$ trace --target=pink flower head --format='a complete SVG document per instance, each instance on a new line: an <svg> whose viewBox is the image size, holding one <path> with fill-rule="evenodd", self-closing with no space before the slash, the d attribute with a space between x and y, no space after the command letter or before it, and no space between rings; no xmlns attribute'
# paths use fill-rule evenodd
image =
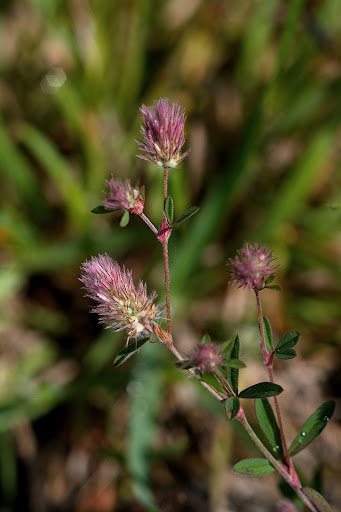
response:
<svg viewBox="0 0 341 512"><path fill-rule="evenodd" d="M201 343L197 345L194 349L188 356L188 358L180 365L185 369L191 368L198 372L214 372L220 365L223 357L217 353L216 348L214 344Z"/></svg>
<svg viewBox="0 0 341 512"><path fill-rule="evenodd" d="M239 287L243 287L257 291L261 291L264 287L268 278L274 274L274 270L278 267L271 264L276 258L272 256L272 252L265 246L257 244L253 247L249 242L244 242L244 246L239 250L237 252L237 256L233 259L229 259L227 263L229 271L231 275L231 283Z"/></svg>
<svg viewBox="0 0 341 512"><path fill-rule="evenodd" d="M144 206L144 199L145 191L144 187L132 187L129 178L124 183L119 179L117 179L112 176L110 180L106 180L105 183L108 189L108 193L104 193L105 200L102 203L106 209L111 210L121 209L122 210L127 210L138 215L142 214Z"/></svg>
<svg viewBox="0 0 341 512"><path fill-rule="evenodd" d="M167 167L174 168L190 154L190 149L181 155L180 151L185 141L184 125L186 120L184 109L176 103L172 103L166 98L162 98L154 102L154 106L147 107L143 104L139 111L143 114L144 122L141 127L141 131L144 141L136 140L140 150L145 151L147 155L138 155L139 158L150 161L160 167Z"/></svg>
<svg viewBox="0 0 341 512"><path fill-rule="evenodd" d="M84 285L87 292L87 296L94 300L99 304L91 312L99 313L101 323L106 323L108 328L113 328L116 332L127 328L128 332L127 344L131 338L146 335L153 331L154 322L153 319L159 313L159 309L155 306L154 301L157 296L155 291L148 297L146 287L141 280L137 288L135 288L132 278L132 272L126 270L124 266L122 268L106 254L96 257L92 257L90 261L86 261L82 266L83 273L80 279Z"/></svg>

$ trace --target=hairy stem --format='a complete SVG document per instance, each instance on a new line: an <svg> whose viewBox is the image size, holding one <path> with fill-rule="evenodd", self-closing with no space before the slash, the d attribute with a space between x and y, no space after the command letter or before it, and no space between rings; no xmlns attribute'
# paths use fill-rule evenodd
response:
<svg viewBox="0 0 341 512"><path fill-rule="evenodd" d="M140 214L140 216L141 218L153 232L154 234L158 234L158 230L157 229L154 225L144 213Z"/></svg>
<svg viewBox="0 0 341 512"><path fill-rule="evenodd" d="M168 244L168 240L162 241L163 250L164 266L165 280L166 303L167 315L167 326L168 334L172 335L171 334L171 319L170 296L170 280L169 267ZM168 196L168 168L164 166L164 184L163 189L164 207L165 209L166 200Z"/></svg>
<svg viewBox="0 0 341 512"><path fill-rule="evenodd" d="M171 334L171 321L170 298L170 288L169 269L168 246L168 241L164 241L163 243L162 241L163 251L164 262L165 282L166 299L167 319L167 326L168 334L172 335Z"/></svg>
<svg viewBox="0 0 341 512"><path fill-rule="evenodd" d="M273 372L273 358L272 354L269 354L265 341L262 310L260 296L259 292L255 291L257 303L258 317L260 329L261 341L261 347L263 352L264 358L264 362L267 368L269 374L269 378L270 382L274 383ZM281 413L277 396L275 396L274 400L279 429L284 453L285 462L293 476L294 477L298 478L290 457L285 437Z"/></svg>

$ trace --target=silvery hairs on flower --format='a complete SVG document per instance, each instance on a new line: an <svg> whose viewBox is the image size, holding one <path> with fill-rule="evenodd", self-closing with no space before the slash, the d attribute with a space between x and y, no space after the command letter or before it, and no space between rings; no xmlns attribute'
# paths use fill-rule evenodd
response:
<svg viewBox="0 0 341 512"><path fill-rule="evenodd" d="M185 138L184 127L186 119L184 109L176 103L171 104L168 98L162 98L154 102L154 106L148 107L144 105L139 109L144 118L144 122L141 127L141 133L145 142L136 139L139 149L147 153L147 155L136 155L140 158L151 162L160 167L165 167L174 168L189 155L190 149L181 155L180 151L185 142Z"/></svg>

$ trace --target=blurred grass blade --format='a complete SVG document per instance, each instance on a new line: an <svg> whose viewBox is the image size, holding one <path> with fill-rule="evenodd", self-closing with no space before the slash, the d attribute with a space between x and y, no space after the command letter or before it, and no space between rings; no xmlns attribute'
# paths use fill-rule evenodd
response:
<svg viewBox="0 0 341 512"><path fill-rule="evenodd" d="M139 355L138 361L133 370L132 380L129 385L131 394L130 405L129 434L128 442L127 459L128 467L133 478L136 495L142 503L148 507L156 508L154 499L149 480L150 468L150 464L156 432L158 412L161 404L161 397L163 388L162 383L162 350L160 344L146 344L145 348Z"/></svg>
<svg viewBox="0 0 341 512"><path fill-rule="evenodd" d="M304 204L305 200L309 195L314 187L320 175L324 172L326 161L328 161L333 151L335 135L334 130L326 129L318 132L311 142L306 151L281 188L277 192L272 207L269 208L262 231L263 238L273 238L278 229L279 225L285 221L289 221L296 217Z"/></svg>
<svg viewBox="0 0 341 512"><path fill-rule="evenodd" d="M87 202L83 191L81 185L73 175L73 171L69 163L65 160L51 141L41 132L31 126L23 125L21 130L20 135L22 141L35 157L44 170L49 176L60 193L65 202L65 206L68 212L72 225L80 227L88 224L89 215Z"/></svg>
<svg viewBox="0 0 341 512"><path fill-rule="evenodd" d="M288 56L292 46L293 50L296 45L296 38L300 28L300 17L302 9L304 5L304 0L289 0L286 5L287 13L283 28L279 46L278 59L278 75L282 72L287 62Z"/></svg>

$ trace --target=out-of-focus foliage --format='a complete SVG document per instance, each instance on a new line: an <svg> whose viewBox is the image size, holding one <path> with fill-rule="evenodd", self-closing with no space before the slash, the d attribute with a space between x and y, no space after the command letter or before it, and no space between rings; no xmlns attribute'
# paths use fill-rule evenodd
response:
<svg viewBox="0 0 341 512"><path fill-rule="evenodd" d="M157 226L161 222L162 174L159 169L135 158L141 118L139 106L164 96L183 105L187 114L187 147L193 148L182 168L170 171L170 190L175 202L175 218L192 205L201 205L200 211L175 232L170 243L171 282L175 334L179 349L186 351L209 330L213 340L224 341L238 330L247 364L252 368L258 334L249 294L233 292L227 285L225 262L245 240L269 244L281 265L278 278L284 293L264 292L264 307L277 339L290 328L303 333L299 355L320 368L324 395L336 396L338 368L337 345L340 339L341 221L340 137L341 131L341 1L267 0L100 0L9 0L0 2L0 433L0 501L2 510L71 510L84 511L137 510L133 487L140 500L163 510L216 510L228 500L231 507L250 510L237 488L227 489L225 468L231 467L236 451L246 456L242 434L232 425L221 425L221 411L174 367L161 346L147 345L127 365L114 370L112 362L124 339L98 327L79 286L79 265L92 254L107 252L144 279L162 295L161 248L146 226L133 216L127 228L120 228L116 214L96 217L89 212L101 201L105 181L111 174L146 186L146 213ZM302 385L303 408L292 421L298 429L315 408L316 388ZM340 473L336 454L321 459L331 465L326 476ZM245 368L243 388L258 380ZM337 502L336 491L329 487L330 501ZM217 418L214 436L209 413Z"/></svg>

